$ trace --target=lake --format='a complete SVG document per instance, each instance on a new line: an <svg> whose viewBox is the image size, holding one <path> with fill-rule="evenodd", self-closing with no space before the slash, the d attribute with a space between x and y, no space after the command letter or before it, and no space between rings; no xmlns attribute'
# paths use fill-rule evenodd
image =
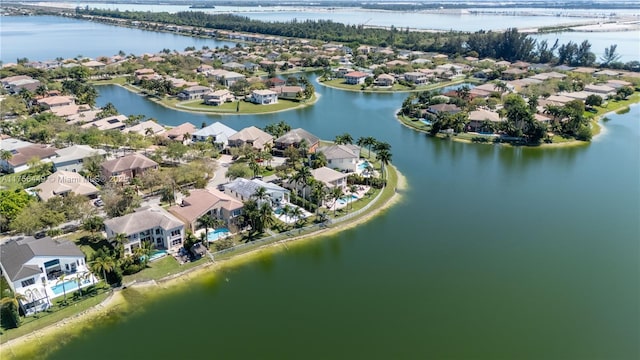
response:
<svg viewBox="0 0 640 360"><path fill-rule="evenodd" d="M122 318L117 312L100 321L102 325L74 339L60 338L61 348L48 347L38 354L53 359L109 359L117 358L156 359L182 358L273 359L422 359L639 359L640 248L640 107L635 106L625 115L611 115L604 132L588 146L548 149L469 144L431 138L402 126L393 116L407 94L366 94L316 86L321 98L313 107L262 116L222 116L193 114L170 110L115 86L99 87L99 105L111 102L124 114L146 114L168 125L220 121L235 129L283 120L327 140L348 131L353 137L370 136L392 144L393 164L407 177L408 189L402 191L402 202L365 224L259 260L222 273L219 281L193 282L189 289L148 304L137 304L135 313ZM83 33L74 33L66 41L82 45ZM138 30L124 29L123 34L135 35ZM111 44L105 44L104 52L109 53ZM86 52L80 45L73 52Z"/></svg>

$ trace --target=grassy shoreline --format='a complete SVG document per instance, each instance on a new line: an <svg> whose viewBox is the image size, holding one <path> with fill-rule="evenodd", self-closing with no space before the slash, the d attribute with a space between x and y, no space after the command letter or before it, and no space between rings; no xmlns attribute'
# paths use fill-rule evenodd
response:
<svg viewBox="0 0 640 360"><path fill-rule="evenodd" d="M135 284L121 291L115 291L99 303L85 309L81 312L54 323L46 324L42 327L30 329L28 333L3 341L0 350L0 359L30 359L45 355L40 351L45 348L53 351L83 333L96 327L101 321L110 321L111 317L120 318L147 302L161 299L167 293L181 290L194 281L203 282L216 281L218 272L254 261L264 256L288 250L292 246L300 246L313 241L319 241L346 229L352 228L376 217L401 200L403 191L407 189L406 178L393 166L388 166L388 184L381 192L370 210L341 223L298 236L287 238L245 249L228 257L217 257L215 262L207 261L192 268L157 279Z"/></svg>
<svg viewBox="0 0 640 360"><path fill-rule="evenodd" d="M114 85L119 86L133 93L143 96L147 99L157 104L173 110L198 114L217 115L256 115L271 114L305 108L313 105L320 99L321 95L316 92L311 99L305 101L297 102L290 100L280 100L279 104L269 105L259 105L243 102L240 106L240 112L235 111L236 102L230 103L234 109L229 109L199 104L194 107L190 103L202 102L199 100L182 102L176 101L172 98L160 99L154 96L143 94L140 89L125 82L123 77L121 82L118 77L113 79L93 81L92 84L96 86L109 85ZM251 109L251 111L243 111L243 107ZM201 106L206 106L209 108L201 108Z"/></svg>
<svg viewBox="0 0 640 360"><path fill-rule="evenodd" d="M471 83L478 82L473 79L463 79L441 83L431 84L424 86L417 87L414 89L399 89L394 90L370 88L360 89L361 85L352 85L340 83L336 81L344 81L341 79L337 79L325 81L320 81L320 77L316 77L316 82L320 85L335 89L354 92L367 93L406 93L428 91L435 90L449 86L470 82Z"/></svg>
<svg viewBox="0 0 640 360"><path fill-rule="evenodd" d="M491 140L493 137L477 134L463 133L452 136L445 134L438 134L432 137L443 139L448 139L459 142L466 143L472 143L489 145L512 146L538 148L555 148L566 147L583 146L587 145L596 138L603 133L603 128L602 119L608 115L616 114L623 110L640 103L640 93L634 93L629 99L610 103L606 108L598 108L598 110L590 120L592 128L592 141L585 141L573 139L558 142L534 144L512 144L507 142L495 143L491 141L485 142L474 142L472 138L482 137ZM397 109L394 116L397 121L404 126L418 132L429 134L427 130L427 126L418 121L414 121L402 115L398 115L400 109ZM617 106L611 106L612 103Z"/></svg>

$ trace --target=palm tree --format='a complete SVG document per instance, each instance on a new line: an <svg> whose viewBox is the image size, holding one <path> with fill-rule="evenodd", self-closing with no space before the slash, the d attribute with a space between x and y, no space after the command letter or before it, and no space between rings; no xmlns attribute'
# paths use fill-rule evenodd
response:
<svg viewBox="0 0 640 360"><path fill-rule="evenodd" d="M344 133L344 134L336 136L334 142L337 144L352 144L353 142L353 137L348 133Z"/></svg>
<svg viewBox="0 0 640 360"><path fill-rule="evenodd" d="M322 205L324 199L326 198L327 194L327 190L323 183L319 181L317 181L313 183L312 188L312 194L314 198L315 198L317 202L316 215L318 215L320 208Z"/></svg>
<svg viewBox="0 0 640 360"><path fill-rule="evenodd" d="M357 145L361 147L367 147L368 149L368 157L370 157L371 147L372 146L377 142L375 138L371 137L360 137L356 142Z"/></svg>
<svg viewBox="0 0 640 360"><path fill-rule="evenodd" d="M333 188L329 195L332 200L333 200L334 216L335 218L336 214L336 210L337 200L341 198L343 195L343 191L341 187L337 187Z"/></svg>
<svg viewBox="0 0 640 360"><path fill-rule="evenodd" d="M306 166L303 166L296 172L292 178L293 181L297 184L302 184L302 188L303 198L307 198L305 196L305 192L306 186L310 183L310 179L314 178L313 177L310 168Z"/></svg>
<svg viewBox="0 0 640 360"><path fill-rule="evenodd" d="M56 287L58 284L62 284L63 294L63 298L64 296L63 302L66 303L66 292L65 281L66 275L64 274L62 274L58 279L56 283Z"/></svg>
<svg viewBox="0 0 640 360"><path fill-rule="evenodd" d="M392 154L387 150L382 150L377 152L376 156L376 160L380 161L381 165L381 172L382 178L384 181L385 177L385 167L390 163L392 158Z"/></svg>
<svg viewBox="0 0 640 360"><path fill-rule="evenodd" d="M87 272L83 272L85 273L78 274L75 279L77 286L81 296L83 295L82 290L82 284L83 280L88 279L90 279L91 273Z"/></svg>
<svg viewBox="0 0 640 360"><path fill-rule="evenodd" d="M113 241L115 244L114 249L115 247L116 253L116 259L122 259L124 256L125 249L124 248L124 244L129 241L125 233L119 233L114 236Z"/></svg>
<svg viewBox="0 0 640 360"><path fill-rule="evenodd" d="M48 89L46 85L44 84L40 84L35 90L35 94L40 97L45 97L48 91Z"/></svg>
<svg viewBox="0 0 640 360"><path fill-rule="evenodd" d="M283 217L288 218L290 217L293 210L293 208L291 205L287 204L286 203L282 209L282 213Z"/></svg>
<svg viewBox="0 0 640 360"><path fill-rule="evenodd" d="M197 222L198 223L198 227L205 228L205 234L209 234L208 233L209 228L214 228L215 224L215 220L214 219L210 214L206 214L198 219ZM205 241L203 245L207 246L208 248L208 241Z"/></svg>
<svg viewBox="0 0 640 360"><path fill-rule="evenodd" d="M295 219L296 226L298 226L301 219L304 219L304 214L302 210L298 207L294 207L291 212L290 214L292 218L296 218Z"/></svg>
<svg viewBox="0 0 640 360"><path fill-rule="evenodd" d="M309 147L308 141L306 139L302 139L299 143L298 145L298 149L300 150L302 157L306 160Z"/></svg>
<svg viewBox="0 0 640 360"><path fill-rule="evenodd" d="M265 228L268 228L272 226L274 222L273 215L273 211L270 205L266 203L264 203L259 207L258 212L259 216L258 217L260 226L259 227L259 232L263 232Z"/></svg>
<svg viewBox="0 0 640 360"><path fill-rule="evenodd" d="M13 157L13 153L11 151L5 150L4 149L0 151L0 160L7 161L8 161Z"/></svg>
<svg viewBox="0 0 640 360"><path fill-rule="evenodd" d="M349 190L352 195L356 194L358 190L358 186L354 184L349 187ZM353 203L354 199L352 196L349 201L352 209L353 209Z"/></svg>
<svg viewBox="0 0 640 360"><path fill-rule="evenodd" d="M261 186L257 188L252 196L252 198L256 199L256 201L260 203L261 202L267 201L270 197L265 187Z"/></svg>
<svg viewBox="0 0 640 360"><path fill-rule="evenodd" d="M254 157L251 157L248 163L249 168L250 168L253 173L254 177L256 177L259 175L260 171L260 166Z"/></svg>
<svg viewBox="0 0 640 360"><path fill-rule="evenodd" d="M99 273L101 272L103 276L105 283L107 282L106 272L113 272L116 267L116 262L113 257L107 255L103 255L94 259L91 264L92 271Z"/></svg>

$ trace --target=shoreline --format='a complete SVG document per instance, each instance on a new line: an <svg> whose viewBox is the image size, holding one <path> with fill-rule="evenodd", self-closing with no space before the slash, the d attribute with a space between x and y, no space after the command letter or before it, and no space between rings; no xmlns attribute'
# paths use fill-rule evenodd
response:
<svg viewBox="0 0 640 360"><path fill-rule="evenodd" d="M158 299L167 292L180 290L181 286L185 286L193 281L212 281L221 271L248 263L267 253L275 253L288 250L287 245L300 246L312 241L319 241L326 237L357 226L367 222L380 215L402 200L404 191L408 189L408 184L404 175L398 171L396 167L392 165L396 177L396 190L393 195L371 211L360 216L351 221L346 221L332 227L262 245L243 253L238 254L227 259L209 262L176 274L169 275L160 279L136 283L119 290L115 290L104 300L98 304L82 312L45 327L0 344L0 358L7 359L26 357L29 352L28 345L32 344L37 348L41 348L44 344L58 340L60 335L67 334L71 339L86 329L90 329L97 323L92 321L99 319L121 309L126 309L129 304L125 296L128 289L144 293L148 298L142 301L150 301ZM73 334L67 333L74 330L78 332Z"/></svg>
<svg viewBox="0 0 640 360"><path fill-rule="evenodd" d="M141 92L118 83L104 83L102 84L93 82L93 86L104 86L113 85L118 86L134 94L144 97L144 98L168 109L197 114L211 115L226 116L236 116L253 115L257 116L278 113L294 110L303 109L316 103L320 100L321 96L322 95L315 91L313 101L300 104L294 107L285 109L264 112L256 113L219 112L211 111L202 111L194 110L182 107L177 104L173 106L168 105L157 99L144 94Z"/></svg>
<svg viewBox="0 0 640 360"><path fill-rule="evenodd" d="M325 83L320 81L321 75L315 79L319 85L338 90L358 93L383 94L406 93L418 92L438 90L439 89L460 84L467 82L474 81L470 79L464 79L450 82L441 86L432 87L428 88L419 88L407 90L379 90L363 89L365 90L343 88L331 85Z"/></svg>
<svg viewBox="0 0 640 360"><path fill-rule="evenodd" d="M535 145L515 145L508 143L479 142L475 143L467 139L458 138L454 136L444 137L430 135L427 131L415 128L407 124L399 118L398 113L401 109L397 109L394 113L394 118L402 125L414 131L426 134L428 136L434 138L447 139L462 143L471 144L492 145L534 148L559 148L581 146L587 145L597 139L601 135L606 134L606 128L602 119L608 115L612 114L616 114L617 111L624 108L623 106L622 108L610 111L594 118L591 121L599 127L598 133L594 134L591 141L573 140L560 143L542 143ZM636 102L628 105L628 107L640 104L640 102Z"/></svg>

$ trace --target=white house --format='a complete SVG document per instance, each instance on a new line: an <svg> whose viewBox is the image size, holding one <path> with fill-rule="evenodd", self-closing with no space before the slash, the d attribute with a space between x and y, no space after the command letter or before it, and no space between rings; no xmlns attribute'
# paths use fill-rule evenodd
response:
<svg viewBox="0 0 640 360"><path fill-rule="evenodd" d="M117 234L123 234L128 238L124 244L125 254L132 254L135 249L141 247L143 242L149 243L158 249L163 249L171 251L177 251L182 245L185 234L184 223L173 215L162 208L154 206L140 208L133 213L110 219L104 221L106 235L111 242Z"/></svg>
<svg viewBox="0 0 640 360"><path fill-rule="evenodd" d="M275 104L278 102L278 96L277 92L270 90L253 90L251 93L251 102L264 105Z"/></svg>
<svg viewBox="0 0 640 360"><path fill-rule="evenodd" d="M334 188L336 187L341 188L344 190L346 189L347 181L348 174L337 171L327 167L323 167L311 170L312 177L317 180L324 183L326 187L330 188Z"/></svg>
<svg viewBox="0 0 640 360"><path fill-rule="evenodd" d="M82 170L84 159L97 155L104 157L107 153L101 149L94 149L87 145L74 145L63 149L56 150L57 157L52 159L52 162L56 170L61 170L65 171L78 172Z"/></svg>
<svg viewBox="0 0 640 360"><path fill-rule="evenodd" d="M226 102L232 102L235 98L233 94L229 90L225 89L221 89L204 95L203 98L205 104L217 106L225 103Z"/></svg>
<svg viewBox="0 0 640 360"><path fill-rule="evenodd" d="M219 122L216 122L208 126L198 130L192 133L192 141L196 142L199 141L211 141L216 144L220 144L223 148L227 146L229 137L237 133L237 131Z"/></svg>
<svg viewBox="0 0 640 360"><path fill-rule="evenodd" d="M268 183L258 179L254 179L250 180L242 178L238 178L224 185L224 193L233 197L241 201L252 199L257 190L262 187L266 190L266 193L272 206L276 206L290 201L290 191L282 187L272 183Z"/></svg>
<svg viewBox="0 0 640 360"><path fill-rule="evenodd" d="M358 71L354 71L344 75L346 84L350 84L355 85L364 83L366 78L370 75L369 74L362 72Z"/></svg>
<svg viewBox="0 0 640 360"><path fill-rule="evenodd" d="M19 302L26 315L45 310L51 306L51 299L72 292L80 287L90 286L96 280L88 270L83 252L71 241L64 239L53 239L49 237L38 239L31 237L23 237L16 239L10 240L0 245L0 266L2 273L13 292L24 295L26 299ZM61 279L62 274L65 278Z"/></svg>
<svg viewBox="0 0 640 360"><path fill-rule="evenodd" d="M0 159L0 170L17 173L29 169L29 160L37 159L43 162L50 162L52 158L57 157L56 152L58 149L44 145L39 144L35 144L17 139L11 138L7 138L5 139L0 139L0 150L9 152L13 155L8 160Z"/></svg>
<svg viewBox="0 0 640 360"><path fill-rule="evenodd" d="M192 86L185 89L177 95L180 100L187 100L200 99L207 93L211 92L211 88L205 86L195 85L197 86Z"/></svg>
<svg viewBox="0 0 640 360"><path fill-rule="evenodd" d="M349 144L341 144L339 145L333 145L319 148L317 151L323 153L327 161L327 167L334 169L343 170L349 172L356 172L358 162L360 155L360 146Z"/></svg>

